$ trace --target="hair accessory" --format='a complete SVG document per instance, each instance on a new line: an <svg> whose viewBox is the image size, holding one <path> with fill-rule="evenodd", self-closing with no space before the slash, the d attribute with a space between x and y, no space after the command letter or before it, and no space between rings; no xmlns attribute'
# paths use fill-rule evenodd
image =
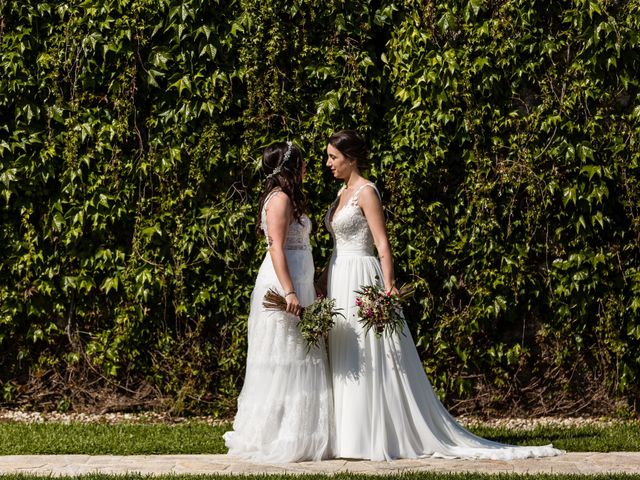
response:
<svg viewBox="0 0 640 480"><path fill-rule="evenodd" d="M266 176L266 180L278 174L282 170L282 166L290 159L291 154L293 145L291 141L287 141L286 143L287 145L287 149L284 154L283 156L283 160L271 173Z"/></svg>

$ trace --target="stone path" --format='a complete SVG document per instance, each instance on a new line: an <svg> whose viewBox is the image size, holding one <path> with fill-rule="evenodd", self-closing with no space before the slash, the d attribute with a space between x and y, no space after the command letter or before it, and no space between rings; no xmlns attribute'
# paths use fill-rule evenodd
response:
<svg viewBox="0 0 640 480"><path fill-rule="evenodd" d="M412 471L427 472L532 473L579 474L630 473L640 473L640 452L616 452L612 453L572 453L552 458L518 460L514 461L421 459L415 460L399 460L391 462L381 462L346 460L334 460L274 465L259 465L246 462L224 455L143 455L119 456L101 455L97 456L81 455L30 455L0 456L0 474L25 473L50 476L75 475L94 473L121 474L137 472L143 474L301 474L331 474L345 472L382 475L395 474Z"/></svg>

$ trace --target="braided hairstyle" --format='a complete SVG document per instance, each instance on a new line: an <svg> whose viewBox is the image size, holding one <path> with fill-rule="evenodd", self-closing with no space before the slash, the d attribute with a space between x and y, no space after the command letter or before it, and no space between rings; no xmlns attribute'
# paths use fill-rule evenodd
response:
<svg viewBox="0 0 640 480"><path fill-rule="evenodd" d="M302 189L302 176L303 162L302 153L298 146L292 143L284 142L275 142L266 148L263 153L262 166L264 171L267 175L265 182L264 189L259 201L258 218L256 225L256 231L259 235L264 233L261 229L261 213L267 196L275 189L281 190L288 196L292 203L294 221L301 222L301 218L304 213L306 199ZM284 158L288 151L287 159Z"/></svg>

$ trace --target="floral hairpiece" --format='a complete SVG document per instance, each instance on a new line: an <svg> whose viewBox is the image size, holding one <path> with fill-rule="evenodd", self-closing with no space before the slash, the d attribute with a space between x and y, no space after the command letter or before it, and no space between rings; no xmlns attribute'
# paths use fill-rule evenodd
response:
<svg viewBox="0 0 640 480"><path fill-rule="evenodd" d="M283 157L283 160L271 173L267 175L266 179L268 179L274 176L279 173L282 169L283 165L290 159L291 154L293 145L291 141L287 141L286 143L287 145L287 149Z"/></svg>

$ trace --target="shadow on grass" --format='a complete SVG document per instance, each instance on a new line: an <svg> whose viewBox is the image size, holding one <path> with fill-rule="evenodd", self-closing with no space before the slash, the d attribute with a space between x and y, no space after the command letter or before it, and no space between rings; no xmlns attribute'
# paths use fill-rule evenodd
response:
<svg viewBox="0 0 640 480"><path fill-rule="evenodd" d="M604 427L594 427L590 426L577 428L557 427L540 427L531 431L499 429L495 428L481 427L472 429L473 433L482 437L499 442L518 445L545 445L551 443L557 448L569 451L596 451L601 452L624 451L640 451L640 425L622 423Z"/></svg>

